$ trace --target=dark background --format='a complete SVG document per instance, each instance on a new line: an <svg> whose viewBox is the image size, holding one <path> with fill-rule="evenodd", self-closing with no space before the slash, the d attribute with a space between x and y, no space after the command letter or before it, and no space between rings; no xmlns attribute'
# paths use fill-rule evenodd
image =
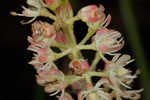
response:
<svg viewBox="0 0 150 100"><path fill-rule="evenodd" d="M1 0L0 13L0 100L8 100L12 99L17 100L37 100L35 99L39 96L35 92L38 87L41 91L39 93L43 94L44 98L48 98L48 95L42 92L42 89L38 86L36 84L34 74L35 76L35 71L32 67L26 63L31 60L31 52L27 51L26 49L29 45L26 39L28 35L31 35L30 24L28 25L21 25L19 22L25 18L21 17L15 17L10 15L9 12L11 11L15 11L20 12L21 10L21 6L26 2L23 0L3 0L2 2ZM149 52L150 48L149 47L150 43L149 41L150 17L150 0L134 0L132 1L132 5L134 12L134 14L136 19L140 37L144 50L145 57L147 58L147 61L149 61L150 54ZM100 3L103 4L106 9L106 13L110 13L112 15L112 19L111 23L109 27L117 30L123 33L124 38L125 37L126 41L128 40L123 23L123 20L120 11L118 0L80 0L80 4L78 4L75 11L76 11L82 7L87 5L90 4L96 4ZM81 33L86 31L82 30L78 25L74 27L80 32L82 38L84 35ZM128 50L130 55L131 53L132 55L133 50ZM128 48L130 48L130 45L127 41ZM75 23L79 25L80 22Z"/></svg>

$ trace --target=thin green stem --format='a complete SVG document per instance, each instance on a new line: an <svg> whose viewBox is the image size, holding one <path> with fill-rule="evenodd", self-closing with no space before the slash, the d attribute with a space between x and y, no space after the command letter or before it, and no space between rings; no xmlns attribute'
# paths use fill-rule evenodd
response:
<svg viewBox="0 0 150 100"><path fill-rule="evenodd" d="M88 41L86 40L90 40L88 39L97 31L90 29L89 28L88 32L84 38L79 44L80 45L84 44Z"/></svg>
<svg viewBox="0 0 150 100"><path fill-rule="evenodd" d="M61 26L65 34L66 34L71 47L74 47L76 44L76 39L74 35L73 26L73 19L74 17L67 19L60 17L63 24L61 25L63 26ZM64 0L62 3L62 7L64 7L64 10L63 8L64 13L66 13L65 10L66 6L67 7L69 0ZM58 15L60 16L59 13Z"/></svg>
<svg viewBox="0 0 150 100"><path fill-rule="evenodd" d="M63 52L56 54L55 55L55 60L56 60L70 53L75 54L73 55L78 55L76 53L81 50L83 49L90 50L96 50L95 46L91 44L92 45L78 45L72 48L70 48L66 50Z"/></svg>
<svg viewBox="0 0 150 100"><path fill-rule="evenodd" d="M92 82L91 78L95 76L98 77L108 77L108 73L104 72L100 72L90 71L82 75L86 78L85 79L88 83L92 84Z"/></svg>
<svg viewBox="0 0 150 100"><path fill-rule="evenodd" d="M68 25L64 25L66 24L64 23L63 27L62 27L65 34L66 34L68 41L69 42L71 47L74 47L76 43L75 44L75 40L74 42L70 33L70 28L69 30ZM72 34L73 34L73 33L72 32Z"/></svg>
<svg viewBox="0 0 150 100"><path fill-rule="evenodd" d="M68 23L68 30L72 40L74 45L76 45L76 40L73 29L73 22L70 26Z"/></svg>
<svg viewBox="0 0 150 100"><path fill-rule="evenodd" d="M92 44L88 45L77 45L76 48L81 49L92 50L96 50L96 47Z"/></svg>
<svg viewBox="0 0 150 100"><path fill-rule="evenodd" d="M96 65L97 65L101 58L98 52L96 52L95 57L91 65L90 70L95 70L96 69Z"/></svg>
<svg viewBox="0 0 150 100"><path fill-rule="evenodd" d="M77 17L79 16L75 16L75 17L70 18L70 20L67 20L70 22L66 25L68 25L68 30L71 38L73 42L73 46L76 46L77 44L76 39L74 33L73 27L74 27L73 23L80 18ZM74 49L73 56L74 54L74 58L82 58L82 54L81 54L80 50L76 49ZM67 21L66 22L67 24ZM70 24L69 25L69 23L70 23Z"/></svg>
<svg viewBox="0 0 150 100"><path fill-rule="evenodd" d="M92 71L84 73L82 76L69 75L65 76L65 80L67 84L67 85L71 85L76 82L84 79L88 82L86 83L88 83L92 84L91 77L95 76L102 77L107 77L108 75L108 73L104 72L95 72Z"/></svg>
<svg viewBox="0 0 150 100"><path fill-rule="evenodd" d="M89 75L85 75L85 81L86 79L87 83L92 84L92 81L90 76Z"/></svg>
<svg viewBox="0 0 150 100"><path fill-rule="evenodd" d="M72 51L71 47L70 49L68 49L65 51L61 53L55 54L55 59L53 60L56 60L68 54Z"/></svg>
<svg viewBox="0 0 150 100"><path fill-rule="evenodd" d="M63 50L67 49L68 45L62 45L62 44L55 41L53 41L53 43L49 46L53 47L56 47L60 49L64 49Z"/></svg>
<svg viewBox="0 0 150 100"><path fill-rule="evenodd" d="M84 79L84 77L72 75L69 75L65 77L65 79L68 85L70 85L80 80Z"/></svg>
<svg viewBox="0 0 150 100"><path fill-rule="evenodd" d="M87 76L94 77L92 76L103 77L108 77L108 73L104 72L97 72L92 71L85 73L89 75Z"/></svg>

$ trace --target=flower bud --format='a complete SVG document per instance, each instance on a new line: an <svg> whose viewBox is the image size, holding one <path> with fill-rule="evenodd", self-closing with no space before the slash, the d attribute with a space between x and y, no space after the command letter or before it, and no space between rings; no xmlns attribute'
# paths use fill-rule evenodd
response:
<svg viewBox="0 0 150 100"><path fill-rule="evenodd" d="M81 80L79 81L78 81L72 84L72 89L76 90L80 90L87 87L85 87L86 85L86 81L85 80Z"/></svg>
<svg viewBox="0 0 150 100"><path fill-rule="evenodd" d="M89 70L90 67L87 61L82 59L78 60L73 60L70 64L70 68L72 68L76 74L81 74Z"/></svg>
<svg viewBox="0 0 150 100"><path fill-rule="evenodd" d="M104 10L105 10L103 6L101 4L99 7L95 5L91 5L87 6L83 8L79 11L79 17L80 17L82 21L87 22L95 22L100 21L100 22L104 21L105 17L105 15Z"/></svg>
<svg viewBox="0 0 150 100"><path fill-rule="evenodd" d="M27 39L31 41L28 41L32 44L39 45L37 46L42 45L42 47L46 47L44 46L49 45L53 42L50 41L54 40L55 36L55 30L53 25L52 27L52 25L45 22L46 23L44 23L40 21L37 21L33 23L32 26L32 32L33 30L32 38Z"/></svg>
<svg viewBox="0 0 150 100"><path fill-rule="evenodd" d="M53 26L47 23L43 23L41 26L41 30L43 33L44 37L49 38L51 38L54 33L55 33L54 28Z"/></svg>
<svg viewBox="0 0 150 100"><path fill-rule="evenodd" d="M67 43L67 39L66 34L60 31L61 32L57 32L56 34L56 37L55 38L56 42L61 43L65 43L63 44Z"/></svg>

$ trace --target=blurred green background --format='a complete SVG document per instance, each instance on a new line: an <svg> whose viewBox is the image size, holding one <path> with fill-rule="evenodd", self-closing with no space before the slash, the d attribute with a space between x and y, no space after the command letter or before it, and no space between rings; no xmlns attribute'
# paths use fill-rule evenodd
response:
<svg viewBox="0 0 150 100"><path fill-rule="evenodd" d="M32 56L31 52L27 51L26 49L29 44L26 39L28 35L31 35L30 25L22 25L18 22L25 18L20 17L16 17L9 15L9 11L14 11L21 12L21 8L20 6L25 4L25 0L2 0L1 3L0 29L0 51L1 57L0 55L1 60L0 79L1 77L0 86L0 100L8 100L12 99L19 100L54 100L56 97L50 97L45 93L43 92L43 88L37 85L35 79L34 74L35 76L35 70L31 66L26 63L31 60L31 56ZM91 4L100 4L104 5L106 14L111 14L112 18L111 25L110 23L109 27L119 31L123 34L126 42L125 46L122 53L127 53L132 55L137 60L132 64L138 67L141 71L141 75L136 82L136 89L143 88L145 89L142 95L141 100L150 100L150 95L149 97L150 91L150 71L149 66L150 62L150 52L149 54L150 49L149 45L150 45L149 39L150 19L149 21L150 15L150 0L71 0L75 13L76 14L78 10L84 6ZM79 40L84 37L86 30L85 24L80 22L75 23L75 29L80 35L76 34Z"/></svg>

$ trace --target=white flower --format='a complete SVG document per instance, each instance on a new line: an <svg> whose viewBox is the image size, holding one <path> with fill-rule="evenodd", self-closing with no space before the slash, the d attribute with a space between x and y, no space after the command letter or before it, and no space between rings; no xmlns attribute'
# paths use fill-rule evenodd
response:
<svg viewBox="0 0 150 100"><path fill-rule="evenodd" d="M130 85L135 78L137 77L136 74L132 75L130 70L129 70L125 68L124 67L124 66L133 61L135 60L130 60L130 56L125 54L120 57L120 54L119 54L115 56L114 56L112 60L113 61L107 62L107 63L105 67L105 72L106 70L109 74L109 79L111 83L108 86L115 91L115 93L117 97L117 98L121 98L122 97L131 99L132 98L133 100L135 95L135 98L139 98L140 97L138 93L142 91L142 89L140 90L131 90L132 88L131 89Z"/></svg>
<svg viewBox="0 0 150 100"><path fill-rule="evenodd" d="M78 96L78 100L84 100L82 99L87 98L87 100L102 100L100 99L105 100L111 100L111 96L108 94L110 93L108 93L103 90L104 88L101 86L106 82L103 80L99 80L94 87L91 87L84 91L81 91L79 95Z"/></svg>
<svg viewBox="0 0 150 100"><path fill-rule="evenodd" d="M105 8L104 9L103 5L99 5L99 7L95 5L91 5L84 7L79 11L78 16L83 22L86 22L89 27L94 28L95 28L99 26L99 27L103 26L106 27L110 24L111 18L111 17L109 14L106 18L105 12L104 14Z"/></svg>
<svg viewBox="0 0 150 100"><path fill-rule="evenodd" d="M32 19L26 22L21 21L23 22L20 23L26 24L29 23L33 21L39 16L40 16L40 11L42 6L40 0L27 0L27 4L32 7L27 8L23 6L22 7L23 9L22 14L20 14L15 12L11 12L12 15L19 16L32 17Z"/></svg>
<svg viewBox="0 0 150 100"><path fill-rule="evenodd" d="M138 90L129 90L125 91L123 96L122 97L124 98L136 100L140 98L140 94L138 94L144 90L145 89L142 89Z"/></svg>
<svg viewBox="0 0 150 100"><path fill-rule="evenodd" d="M95 38L94 36L94 41L97 49L102 53L110 54L118 51L123 47L124 43L122 36L121 38L121 33L117 31L105 28L100 28L96 33Z"/></svg>

